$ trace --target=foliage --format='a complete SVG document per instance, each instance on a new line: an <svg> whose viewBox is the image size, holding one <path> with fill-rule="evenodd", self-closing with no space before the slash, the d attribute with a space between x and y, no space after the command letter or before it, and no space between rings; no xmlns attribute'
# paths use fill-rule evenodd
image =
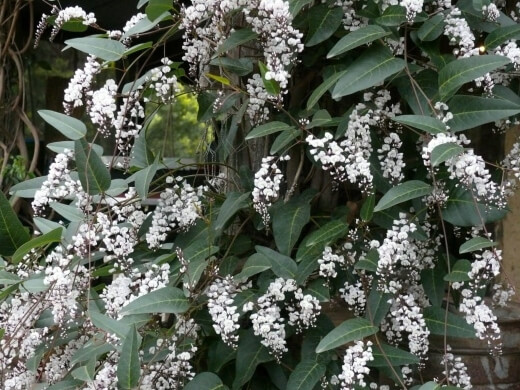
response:
<svg viewBox="0 0 520 390"><path fill-rule="evenodd" d="M19 183L11 189L14 195L32 197L38 235L31 239L4 198L2 230L11 238L0 271L1 298L0 380L4 388L238 389L243 388L338 389L386 388L378 382L393 380L399 388L470 388L470 378L463 363L449 351L448 337L487 339L491 351L500 354L500 333L487 292L495 304L505 304L511 292L494 281L500 272L501 253L488 226L504 217L520 166L519 143L503 160L488 164L473 148L471 138L491 126L505 132L520 113L516 70L519 64L516 13L508 15L492 3L463 0L457 2L387 1L193 1L188 7L165 0L140 0L140 12L120 32L97 27L95 17L76 7L54 10L39 23L37 41L50 23L52 39L60 28L80 32L98 28L97 34L69 39L66 44L89 55L83 68L77 69L64 95L64 113L40 110L41 117L71 140L49 146L59 152L46 177ZM197 127L209 121L216 131L210 158L191 169L167 166L159 153L153 153L144 134L160 111L174 110L183 92L179 83L198 97ZM433 373L425 369L432 334L444 338L444 364ZM115 158L104 160L96 141L114 135L117 148ZM183 64L153 55L167 50L166 43L183 47ZM73 108L83 104L96 136L89 137L84 123L70 116ZM123 71L119 79L97 84L95 76L115 66ZM346 314L338 324L331 321L333 312Z"/></svg>

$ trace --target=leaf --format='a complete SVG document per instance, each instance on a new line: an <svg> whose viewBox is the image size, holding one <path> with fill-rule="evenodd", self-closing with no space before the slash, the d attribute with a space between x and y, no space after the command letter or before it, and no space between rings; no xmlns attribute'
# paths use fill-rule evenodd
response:
<svg viewBox="0 0 520 390"><path fill-rule="evenodd" d="M482 97L461 95L455 95L448 103L450 110L454 117L447 123L450 127L451 131L457 132L477 127L483 124L497 121L520 113L520 106L512 102L501 99L486 98Z"/></svg>
<svg viewBox="0 0 520 390"><path fill-rule="evenodd" d="M184 386L184 390L225 390L229 388L223 384L221 379L215 374L211 372L203 372L198 374L189 382Z"/></svg>
<svg viewBox="0 0 520 390"><path fill-rule="evenodd" d="M444 280L450 282L463 282L471 280L469 273L471 270L471 262L465 259L461 259L456 261L452 268L450 273L444 276Z"/></svg>
<svg viewBox="0 0 520 390"><path fill-rule="evenodd" d="M141 133L141 135L135 139L134 144L131 151L131 160L130 165L134 167L141 168L146 168L153 163L155 159L153 154L147 145L146 136L145 134Z"/></svg>
<svg viewBox="0 0 520 390"><path fill-rule="evenodd" d="M460 254L468 253L472 252L477 251L484 248L495 246L497 245L497 242L494 242L486 238L482 237L474 237L466 242L460 246L459 251Z"/></svg>
<svg viewBox="0 0 520 390"><path fill-rule="evenodd" d="M153 42L151 41L147 41L149 42L145 42L132 46L126 50L125 49L124 56L126 57L137 52L145 50L150 48L153 46Z"/></svg>
<svg viewBox="0 0 520 390"><path fill-rule="evenodd" d="M62 233L64 229L63 227L59 227L45 234L36 237L25 243L19 247L13 255L11 260L13 264L18 264L23 258L27 254L33 249L42 247L55 242L60 242L61 240Z"/></svg>
<svg viewBox="0 0 520 390"><path fill-rule="evenodd" d="M118 336L122 340L126 337L130 330L130 326L123 323L122 322L109 317L97 311L93 310L89 310L90 319L93 325L102 330L106 332L114 334Z"/></svg>
<svg viewBox="0 0 520 390"><path fill-rule="evenodd" d="M508 26L500 27L495 29L489 33L484 42L486 49L493 49L509 40L516 40L520 39L520 25L518 24Z"/></svg>
<svg viewBox="0 0 520 390"><path fill-rule="evenodd" d="M329 7L326 3L313 8L308 18L309 26L305 41L305 46L309 47L314 46L326 40L337 30L341 23L343 16L343 10L339 7Z"/></svg>
<svg viewBox="0 0 520 390"><path fill-rule="evenodd" d="M57 112L49 110L39 110L38 113L42 118L43 120L56 129L66 137L71 140L77 140L82 138L86 135L87 131L86 125L79 120L70 116Z"/></svg>
<svg viewBox="0 0 520 390"><path fill-rule="evenodd" d="M381 211L403 202L430 194L432 190L431 186L419 180L413 180L401 183L391 189L383 195L374 209L375 212Z"/></svg>
<svg viewBox="0 0 520 390"><path fill-rule="evenodd" d="M297 269L297 265L294 260L287 256L281 254L267 247L257 245L255 247L256 251L266 257L271 262L271 266L274 273L279 277L286 279L294 279L296 275Z"/></svg>
<svg viewBox="0 0 520 390"><path fill-rule="evenodd" d="M53 142L46 145L47 148L52 151L56 153L62 153L67 149L73 151L75 146L74 145L74 141L60 141L56 142ZM104 151L102 146L97 144L89 143L89 144L94 150L97 154L102 155ZM76 118L71 118L74 119Z"/></svg>
<svg viewBox="0 0 520 390"><path fill-rule="evenodd" d="M406 10L403 6L395 5L389 5L384 11L382 15L374 20L379 24L384 26L395 27L407 22Z"/></svg>
<svg viewBox="0 0 520 390"><path fill-rule="evenodd" d="M283 150L288 144L301 135L301 131L297 129L292 128L279 134L273 142L270 151L270 155L276 154Z"/></svg>
<svg viewBox="0 0 520 390"><path fill-rule="evenodd" d="M283 122L273 121L256 127L249 132L245 138L245 140L248 140L261 137L267 136L267 135L283 131L286 131L295 128Z"/></svg>
<svg viewBox="0 0 520 390"><path fill-rule="evenodd" d="M229 86L231 83L229 79L225 77L209 73L206 73L206 76L216 81L221 83L221 84Z"/></svg>
<svg viewBox="0 0 520 390"><path fill-rule="evenodd" d="M77 380L70 378L56 383L49 387L46 387L45 390L76 390L82 386L84 385L84 381Z"/></svg>
<svg viewBox="0 0 520 390"><path fill-rule="evenodd" d="M233 31L229 36L218 48L214 55L214 58L250 41L257 38L258 34L253 31L253 30L249 28L244 28L246 29L241 29Z"/></svg>
<svg viewBox="0 0 520 390"><path fill-rule="evenodd" d="M371 87L382 82L387 78L402 70L405 65L404 60L394 57L392 53L386 46L376 45L372 45L369 49L365 50L361 56L354 61L348 68L347 72L337 83L333 90L332 95L333 99L337 99Z"/></svg>
<svg viewBox="0 0 520 390"><path fill-rule="evenodd" d="M436 167L442 163L447 161L463 153L464 149L463 147L453 142L448 142L450 143L446 143L438 145L432 150L430 158L432 167Z"/></svg>
<svg viewBox="0 0 520 390"><path fill-rule="evenodd" d="M233 384L233 389L236 390L241 389L243 385L251 379L255 371L258 364L270 361L275 359L269 353L266 347L261 344L259 339L254 335L252 329L249 330L240 334L235 367L235 378Z"/></svg>
<svg viewBox="0 0 520 390"><path fill-rule="evenodd" d="M320 245L326 245L334 242L339 238L343 237L347 234L348 230L348 223L340 219L336 219L328 222L314 232L310 233L305 243L305 246L308 247Z"/></svg>
<svg viewBox="0 0 520 390"><path fill-rule="evenodd" d="M450 337L467 338L475 338L475 331L473 327L467 323L465 319L450 312L446 313L446 309L439 307L431 306L425 308L423 313L426 324L431 334L444 336L445 334ZM445 318L448 320L445 322Z"/></svg>
<svg viewBox="0 0 520 390"><path fill-rule="evenodd" d="M73 378L87 382L93 381L95 377L95 372L96 360L92 359L87 362L87 364L80 366L70 372Z"/></svg>
<svg viewBox="0 0 520 390"><path fill-rule="evenodd" d="M47 176L42 176L29 179L16 184L9 189L10 193L15 196L33 198L37 190L39 190L47 179Z"/></svg>
<svg viewBox="0 0 520 390"><path fill-rule="evenodd" d="M357 30L351 32L339 40L331 50L327 53L327 58L332 58L362 45L369 43L386 36L390 35L390 31L386 31L382 28L378 26L374 25L367 25L369 26L362 27Z"/></svg>
<svg viewBox="0 0 520 390"><path fill-rule="evenodd" d="M319 302L330 302L330 297L329 286L324 278L318 278L309 283L307 287L304 291L304 295L309 294L313 296L319 300Z"/></svg>
<svg viewBox="0 0 520 390"><path fill-rule="evenodd" d="M326 369L326 365L314 357L306 358L296 365L296 366L289 377L286 388L288 390L313 390L315 386L325 374Z"/></svg>
<svg viewBox="0 0 520 390"><path fill-rule="evenodd" d="M124 315L150 313L168 313L181 314L185 312L189 309L190 305L188 300L180 289L173 287L163 287L140 297L129 303L120 310L120 314Z"/></svg>
<svg viewBox="0 0 520 390"><path fill-rule="evenodd" d="M420 115L402 115L390 119L394 120L393 121L415 128L425 131L430 134L434 134L444 133L447 131L446 126L442 121L436 118L428 116Z"/></svg>
<svg viewBox="0 0 520 390"><path fill-rule="evenodd" d="M313 2L313 0L289 0L289 10L292 16L294 17L307 5Z"/></svg>
<svg viewBox="0 0 520 390"><path fill-rule="evenodd" d="M79 179L84 190L89 194L93 195L102 193L110 187L111 182L110 173L100 157L88 144L85 139L81 139L75 141L75 158Z"/></svg>
<svg viewBox="0 0 520 390"><path fill-rule="evenodd" d="M371 220L374 212L375 202L375 196L374 194L370 194L365 200L362 207L360 211L360 216L363 221L367 222Z"/></svg>
<svg viewBox="0 0 520 390"><path fill-rule="evenodd" d="M94 342L90 341L75 352L72 356L70 360L70 364L73 365L86 361L92 358L96 358L107 353L116 350L113 346L105 341L104 338L100 338L97 342L94 338Z"/></svg>
<svg viewBox="0 0 520 390"><path fill-rule="evenodd" d="M30 239L30 235L24 227L13 210L8 200L2 191L0 191L0 255L5 256L10 256L21 246Z"/></svg>
<svg viewBox="0 0 520 390"><path fill-rule="evenodd" d="M114 40L104 38L90 37L83 37L81 38L77 38L66 40L65 44L78 50L97 57L106 61L117 61L121 59L126 49L126 48L121 42Z"/></svg>
<svg viewBox="0 0 520 390"><path fill-rule="evenodd" d="M135 326L132 326L129 331L123 342L117 366L117 371L118 387L125 389L133 389L138 386L140 377L141 367L139 356L139 348L141 343L141 339Z"/></svg>
<svg viewBox="0 0 520 390"><path fill-rule="evenodd" d="M140 170L132 175L129 179L133 179L135 183L135 187L138 194L141 199L146 199L148 196L149 188L154 176L159 168L158 159L158 155L154 162L150 165L145 168Z"/></svg>
<svg viewBox="0 0 520 390"><path fill-rule="evenodd" d="M258 60L258 65L261 75L264 86L267 92L272 95L278 95L280 92L280 87L278 83L275 79L271 78L267 78L268 69L266 65L262 62Z"/></svg>
<svg viewBox="0 0 520 390"><path fill-rule="evenodd" d="M387 293L384 293L378 290L377 286L377 282L374 282L372 288L370 292L366 306L366 313L365 318L370 321L371 324L375 326L379 326L382 321L387 314L390 308L392 295Z"/></svg>
<svg viewBox="0 0 520 390"><path fill-rule="evenodd" d="M147 7L145 8L145 12L149 20L156 20L164 14L164 13L169 11L173 8L171 0L149 0Z"/></svg>
<svg viewBox="0 0 520 390"><path fill-rule="evenodd" d="M249 257L242 268L241 272L233 277L237 280L245 280L254 275L264 271L271 268L271 262L268 258L263 255L259 253L255 253Z"/></svg>
<svg viewBox="0 0 520 390"><path fill-rule="evenodd" d="M347 70L343 70L339 71L335 71L320 84L312 93L307 102L307 110L312 109L318 102L321 97L341 78L347 73Z"/></svg>
<svg viewBox="0 0 520 390"><path fill-rule="evenodd" d="M5 286L13 285L18 283L22 281L22 279L15 274L8 272L3 269L0 269L0 285Z"/></svg>
<svg viewBox="0 0 520 390"><path fill-rule="evenodd" d="M316 349L316 353L321 353L338 347L355 340L360 340L366 337L374 334L379 330L378 327L372 326L368 320L360 318L355 318L346 321L341 324L330 332L321 340Z"/></svg>
<svg viewBox="0 0 520 390"><path fill-rule="evenodd" d="M444 100L453 94L464 84L470 82L483 75L511 62L508 57L496 55L482 55L464 58L460 58L449 63L439 71L439 92L441 100Z"/></svg>
<svg viewBox="0 0 520 390"><path fill-rule="evenodd" d="M292 201L284 205L274 213L272 221L273 236L278 250L284 255L289 256L294 246L298 240L303 229L310 219L310 210L311 208L309 202L300 201L296 197L296 201L290 200Z"/></svg>
<svg viewBox="0 0 520 390"><path fill-rule="evenodd" d="M418 38L422 41L431 41L435 40L443 33L444 29L444 23L445 15L441 13L438 13L431 18L424 22L417 32Z"/></svg>
<svg viewBox="0 0 520 390"><path fill-rule="evenodd" d="M365 256L365 257L360 259L355 265L354 268L368 271L376 273L378 264L379 259L379 255L377 250L375 249L371 249Z"/></svg>
<svg viewBox="0 0 520 390"><path fill-rule="evenodd" d="M33 221L37 229L43 234L45 234L55 229L60 228L64 228L63 226L56 222L40 217L35 217L34 216Z"/></svg>
<svg viewBox="0 0 520 390"><path fill-rule="evenodd" d="M71 222L76 222L83 221L86 217L79 208L71 205L68 205L56 202L52 202L48 205L60 215Z"/></svg>
<svg viewBox="0 0 520 390"><path fill-rule="evenodd" d="M373 345L373 355L374 359L367 362L367 366L372 367L383 367L388 366L389 362L393 367L398 366L414 364L418 364L421 360L419 358L411 353L394 347L387 344L382 343L381 348L377 345Z"/></svg>
<svg viewBox="0 0 520 390"><path fill-rule="evenodd" d="M446 273L444 265L439 261L433 269L425 269L421 271L421 283L423 286L425 292L432 305L439 306L441 305L445 297L445 286L444 277Z"/></svg>
<svg viewBox="0 0 520 390"><path fill-rule="evenodd" d="M151 19L147 16L137 22L134 26L129 29L122 35L120 39L123 40L128 37L135 35L141 34L145 32L149 31L155 27L161 21L167 18L170 14L167 10L154 19Z"/></svg>
<svg viewBox="0 0 520 390"><path fill-rule="evenodd" d="M226 199L220 208L214 227L215 231L221 231L224 227L238 211L248 207L249 203L249 199L250 193L231 192L227 194Z"/></svg>
<svg viewBox="0 0 520 390"><path fill-rule="evenodd" d="M252 61L248 58L240 58L238 59L226 57L219 57L213 59L210 63L210 65L218 66L223 68L239 76L244 76L250 74L253 70L253 65Z"/></svg>

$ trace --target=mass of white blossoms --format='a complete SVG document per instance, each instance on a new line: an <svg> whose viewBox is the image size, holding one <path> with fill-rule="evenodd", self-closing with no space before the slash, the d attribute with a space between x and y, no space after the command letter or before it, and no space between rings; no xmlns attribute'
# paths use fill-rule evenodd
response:
<svg viewBox="0 0 520 390"><path fill-rule="evenodd" d="M368 341L366 343L362 341L356 341L354 345L348 347L343 360L342 371L338 378L340 381L341 390L354 390L358 386L364 387L367 385L365 381L365 376L371 372L368 366L367 368L367 363L375 359L372 353L372 342Z"/></svg>
<svg viewBox="0 0 520 390"><path fill-rule="evenodd" d="M171 102L175 98L175 94L180 93L180 88L177 81L177 77L175 75L171 74L172 70L173 61L166 57L161 59L161 66L151 69L149 74L145 79L150 82L150 88L154 90L156 95L159 99L159 101L165 104Z"/></svg>
<svg viewBox="0 0 520 390"><path fill-rule="evenodd" d="M457 386L463 389L468 390L472 388L470 375L469 377L468 373L468 369L462 360L461 356L456 356L451 352L451 348L448 344L446 347L446 352L443 357L441 361L441 366L444 367L443 373L446 377L451 385Z"/></svg>
<svg viewBox="0 0 520 390"><path fill-rule="evenodd" d="M337 272L336 268L337 264L340 267L345 265L345 259L343 255L337 254L333 252L331 246L326 246L323 251L322 256L318 259L319 269L319 275L329 279L329 278L333 279L337 276Z"/></svg>

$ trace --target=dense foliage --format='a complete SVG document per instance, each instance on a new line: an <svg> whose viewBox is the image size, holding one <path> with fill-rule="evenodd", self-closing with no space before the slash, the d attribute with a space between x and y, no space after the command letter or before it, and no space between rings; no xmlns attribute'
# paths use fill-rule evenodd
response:
<svg viewBox="0 0 520 390"><path fill-rule="evenodd" d="M139 0L138 12L120 32L96 25L95 16L75 7L54 10L39 23L36 41L63 30L97 33L66 40L66 45L89 55L84 66L76 70L65 92L63 113L41 109L40 116L70 140L47 145L58 154L47 175L13 186L12 195L33 199L35 235L31 237L0 193L1 300L0 382L3 389L178 389L386 389L393 383L400 389L470 388L471 377L461 359L450 352L449 337L479 338L488 342L490 353L500 354L500 332L492 306L506 304L512 288L497 282L502 257L493 236L492 223L503 219L520 167L520 146L488 163L474 148L473 138L483 133L494 139L509 128L520 111L517 70L520 65L520 29L515 11L500 2L469 0L382 0L378 1L310 0L194 0L188 5L165 0ZM206 161L192 167L167 165L147 146L145 134L157 111L146 109L146 104L176 105L181 81L199 96L198 122L209 122L216 133ZM427 370L429 346L436 340L445 356L437 370ZM117 150L111 159L95 144L103 137L114 137ZM116 66L120 76L97 85L97 75ZM77 105L86 107L85 122L70 115ZM86 120L98 130L94 139L86 139ZM182 64L166 47L182 47Z"/></svg>

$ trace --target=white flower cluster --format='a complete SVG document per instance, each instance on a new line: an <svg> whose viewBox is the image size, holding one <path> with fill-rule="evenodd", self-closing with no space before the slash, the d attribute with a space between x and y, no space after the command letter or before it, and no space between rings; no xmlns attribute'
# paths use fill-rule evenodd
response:
<svg viewBox="0 0 520 390"><path fill-rule="evenodd" d="M520 49L515 41L513 40L507 42L502 46L497 47L494 51L494 54L504 56L510 59L510 60L517 71L520 67Z"/></svg>
<svg viewBox="0 0 520 390"><path fill-rule="evenodd" d="M510 285L502 283L496 283L491 287L492 294L491 298L494 306L503 307L507 305L507 304L515 294L516 292L514 287Z"/></svg>
<svg viewBox="0 0 520 390"><path fill-rule="evenodd" d="M460 356L456 357L451 352L451 347L447 344L446 351L441 362L441 366L445 368L443 371L443 375L447 378L449 383L452 385L468 390L472 388L470 375L468 375L467 368Z"/></svg>
<svg viewBox="0 0 520 390"><path fill-rule="evenodd" d="M342 372L338 377L341 381L341 390L353 390L358 387L364 387L367 385L365 381L365 376L370 373L370 369L366 366L368 362L374 360L374 357L372 353L372 343L369 341L365 342L361 341L356 341L356 343L348 347L345 354L342 367Z"/></svg>
<svg viewBox="0 0 520 390"><path fill-rule="evenodd" d="M344 256L334 253L333 252L331 247L325 246L321 256L318 260L319 268L319 275L324 277L328 279L333 279L337 276L336 265L343 266L345 265L345 260Z"/></svg>
<svg viewBox="0 0 520 390"><path fill-rule="evenodd" d="M511 149L502 162L502 167L506 170L505 178L506 178L502 186L504 188L504 192L506 196L512 196L515 192L516 186L517 188L517 183L520 179L520 142L515 142Z"/></svg>
<svg viewBox="0 0 520 390"><path fill-rule="evenodd" d="M339 289L340 295L345 301L349 307L354 313L357 316L363 316L366 306L366 301L367 297L361 281L358 281L354 283L349 283L349 281L345 282L343 287Z"/></svg>
<svg viewBox="0 0 520 390"><path fill-rule="evenodd" d="M281 171L278 167L275 161L276 157L274 156L263 157L260 169L255 173L254 182L254 188L252 194L254 208L261 216L266 227L270 220L268 209L279 196L280 190L280 186L283 180L283 175ZM282 160L289 161L289 156L279 158Z"/></svg>
<svg viewBox="0 0 520 390"><path fill-rule="evenodd" d="M162 103L169 103L175 98L175 94L179 93L180 89L175 75L170 75L173 62L169 58L165 57L161 59L162 66L151 69L149 76L145 79L150 82L150 87L154 90L156 95Z"/></svg>
<svg viewBox="0 0 520 390"><path fill-rule="evenodd" d="M137 23L145 18L146 14L142 13L138 13L132 16L126 23L122 30L110 30L106 32L106 33L110 39L121 39L122 36L130 31L130 29L134 27ZM132 37L137 37L138 39L139 35L126 36L121 42L128 47L131 43Z"/></svg>
<svg viewBox="0 0 520 390"><path fill-rule="evenodd" d="M355 0L336 0L334 4L342 8L343 12L343 17L342 21L344 28L348 31L354 31L367 24L366 20L359 16L357 11L354 7L355 4ZM321 1L324 2L324 0Z"/></svg>
<svg viewBox="0 0 520 390"><path fill-rule="evenodd" d="M228 345L237 348L238 336L235 332L241 327L238 323L239 315L237 311L237 307L234 303L234 299L240 290L238 286L230 275L222 279L217 279L210 285L206 291L208 298L208 310L213 322L213 327L216 333L221 336L222 340Z"/></svg>
<svg viewBox="0 0 520 390"><path fill-rule="evenodd" d="M418 13L422 12L423 4L423 0L401 0L398 4L406 9L406 14L408 22L412 23L414 21L415 17Z"/></svg>
<svg viewBox="0 0 520 390"><path fill-rule="evenodd" d="M117 85L113 79L108 79L103 87L95 91L87 91L85 96L88 96L87 103L87 111L93 124L97 127L97 131L106 137L110 135L109 130L114 120L117 107L116 103Z"/></svg>
<svg viewBox="0 0 520 390"><path fill-rule="evenodd" d="M91 12L87 14L80 6L67 7L62 10L58 10L55 5L51 13L56 14L56 18L54 22L54 26L51 32L50 40L52 41L56 36L64 24L72 20L81 20L83 24L88 26L96 24L96 19L95 14Z"/></svg>
<svg viewBox="0 0 520 390"><path fill-rule="evenodd" d="M121 105L112 125L115 130L115 137L117 148L124 156L128 156L132 146L132 142L138 135L142 127L141 123L145 116L145 108L140 102L141 97L139 89L131 92L127 95L123 96Z"/></svg>
<svg viewBox="0 0 520 390"><path fill-rule="evenodd" d="M282 308L277 302L285 303L285 306L289 313L289 324L296 327L298 331L313 326L321 307L317 299L308 294L304 295L293 279L286 280L282 278L278 278L270 284L265 294L258 298L256 303L258 310L249 316L252 322L254 334L262 338L261 343L268 348L271 354L279 361L283 353L287 351L286 341L285 320L282 315ZM251 301L249 304L244 305L244 311L252 310L254 305ZM294 302L290 302L286 294L294 293Z"/></svg>
<svg viewBox="0 0 520 390"><path fill-rule="evenodd" d="M431 153L437 146L442 145L448 143L454 143L461 144L461 140L457 136L446 133L438 133L433 136L426 145L423 146L422 151L422 156L424 164L427 168L431 166Z"/></svg>
<svg viewBox="0 0 520 390"><path fill-rule="evenodd" d="M249 101L247 109L247 113L251 121L252 125L255 125L266 121L269 117L270 112L268 107L266 107L266 103L270 102L274 104L278 104L280 100L278 96L269 94L264 87L263 81L260 75L256 73L250 78L248 80L246 87L247 92L249 97Z"/></svg>
<svg viewBox="0 0 520 390"><path fill-rule="evenodd" d="M398 134L394 132L390 132L383 140L383 144L380 149L377 150L383 177L388 178L394 185L404 179L403 170L405 166L403 159L403 153L399 152L399 148L403 145Z"/></svg>
<svg viewBox="0 0 520 390"><path fill-rule="evenodd" d="M389 313L381 325L381 329L385 334L389 342L396 346L402 342L405 335L408 334L408 345L409 351L424 360L429 349L429 342L428 338L430 333L425 321L422 311L413 294L406 294L400 295L393 301Z"/></svg>
<svg viewBox="0 0 520 390"><path fill-rule="evenodd" d="M449 130L450 128L447 123L452 119L453 119L453 115L450 111L449 113L449 109L448 105L442 102L439 101L435 103L434 108L436 112L436 117L444 123L446 127L446 130Z"/></svg>
<svg viewBox="0 0 520 390"><path fill-rule="evenodd" d="M83 69L77 68L67 87L64 91L64 103L63 103L66 114L70 114L74 107L78 107L83 105L83 98L87 92L91 90L91 86L95 76L101 71L101 66L95 56L90 55L87 58Z"/></svg>
<svg viewBox="0 0 520 390"><path fill-rule="evenodd" d="M453 50L453 51L456 56L466 57L475 54L475 37L470 28L465 18L461 16L461 12L459 8L453 7L444 20L445 24L444 33L450 40L450 45L454 46L456 45L459 47Z"/></svg>
<svg viewBox="0 0 520 390"><path fill-rule="evenodd" d="M73 180L70 174L69 163L74 157L74 153L70 150L66 149L61 153L57 154L54 161L50 166L47 178L42 184L41 188L36 191L32 205L33 210L36 215L41 215L45 208L52 199L62 199L71 195L76 194L82 191L80 182L77 180Z"/></svg>
<svg viewBox="0 0 520 390"><path fill-rule="evenodd" d="M500 12L496 4L492 3L490 3L490 4L482 6L482 13L485 19L491 22L496 22L500 16Z"/></svg>
<svg viewBox="0 0 520 390"><path fill-rule="evenodd" d="M148 233L146 235L146 241L151 248L158 248L162 242L166 239L168 232L176 228L182 229L186 229L195 223L196 220L200 217L202 209L202 203L201 199L206 188L202 186L194 188L181 177L174 178L170 177L166 179L168 184L173 184L171 187L167 188L161 193L159 202L153 213L152 223Z"/></svg>
<svg viewBox="0 0 520 390"><path fill-rule="evenodd" d="M475 328L476 335L479 339L488 341L488 345L492 347L495 352L500 352L501 348L501 341L500 343L501 334L500 329L497 323L497 318L494 314L489 306L485 303L481 297L477 295L472 289L464 288L461 292L462 299L459 308L460 312L464 314L467 322Z"/></svg>

